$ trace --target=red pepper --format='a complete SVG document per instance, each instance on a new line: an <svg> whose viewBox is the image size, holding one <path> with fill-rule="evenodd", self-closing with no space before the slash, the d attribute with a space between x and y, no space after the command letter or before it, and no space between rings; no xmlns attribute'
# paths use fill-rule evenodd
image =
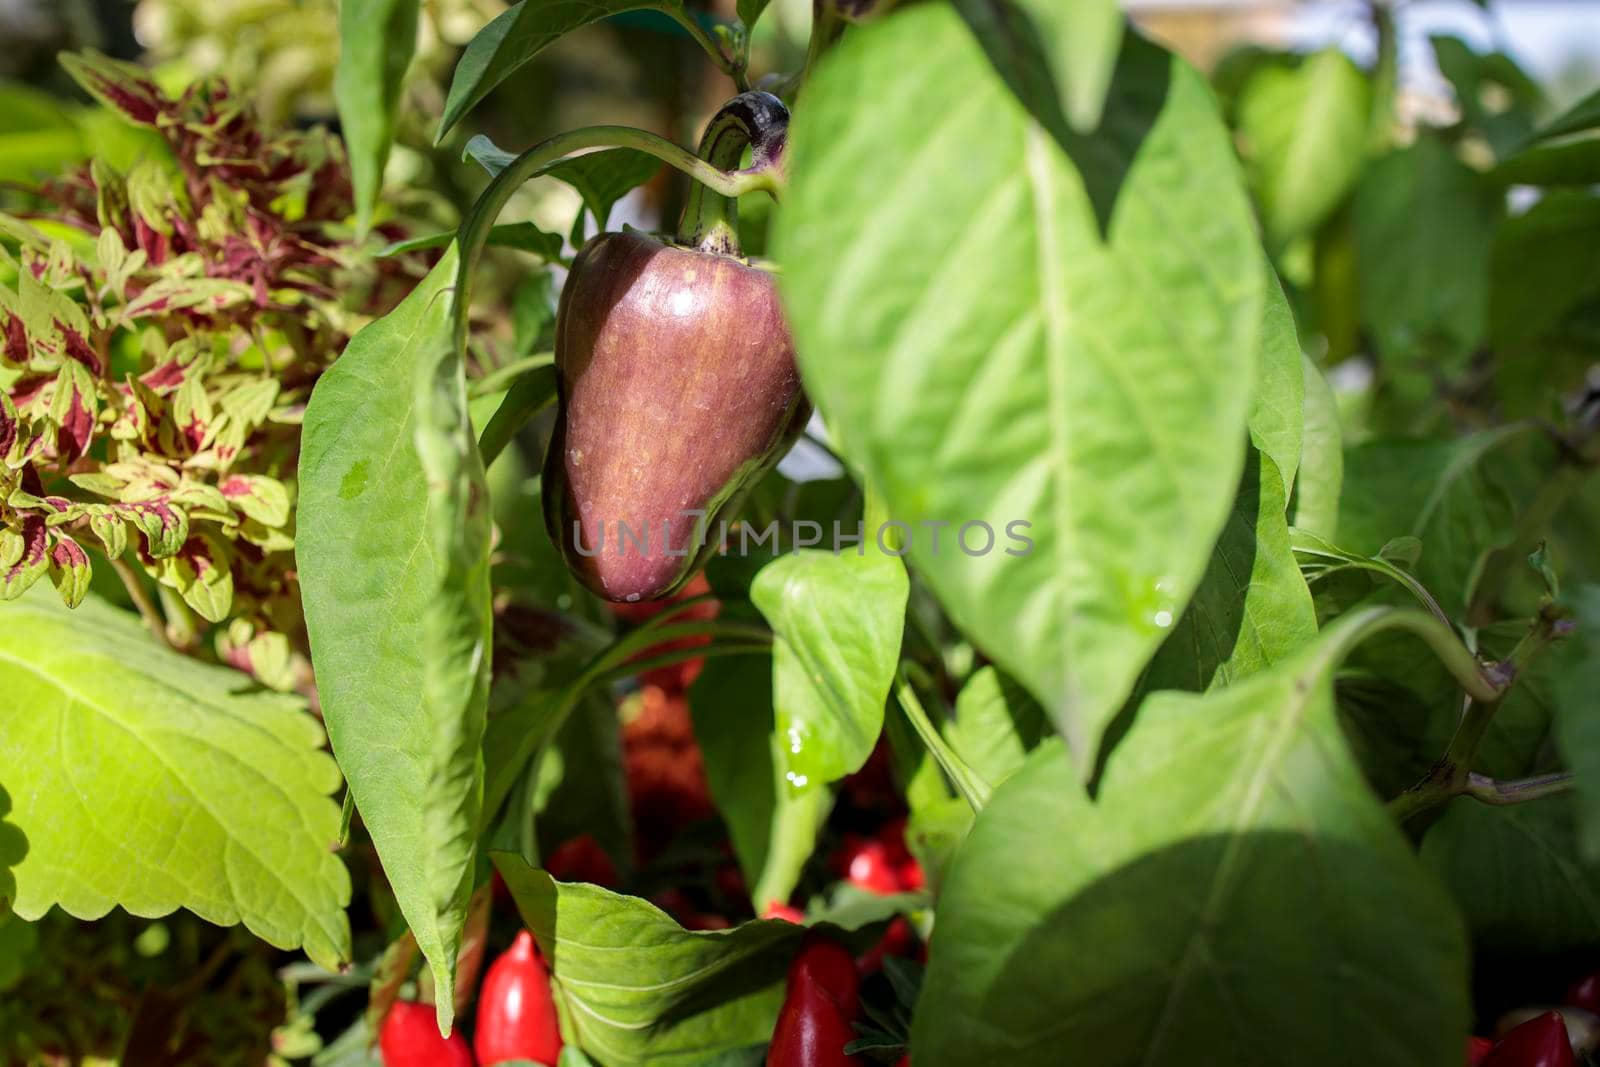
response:
<svg viewBox="0 0 1600 1067"><path fill-rule="evenodd" d="M1561 1014L1551 1010L1512 1029L1493 1049L1483 1061L1482 1067L1573 1067L1575 1059Z"/></svg>
<svg viewBox="0 0 1600 1067"><path fill-rule="evenodd" d="M847 877L850 882L869 892L886 895L900 891L900 881L894 865L883 842L871 839L861 844L848 858Z"/></svg>
<svg viewBox="0 0 1600 1067"><path fill-rule="evenodd" d="M1600 971L1594 971L1579 978L1568 989L1563 999L1564 1004L1600 1014Z"/></svg>
<svg viewBox="0 0 1600 1067"><path fill-rule="evenodd" d="M762 919L778 919L798 925L804 924L805 914L798 908L776 900L768 902L762 914Z"/></svg>
<svg viewBox="0 0 1600 1067"><path fill-rule="evenodd" d="M480 1064L484 1067L510 1060L529 1060L553 1066L559 1058L562 1042L547 966L540 956L529 931L522 930L509 949L488 968L479 993L474 1046Z"/></svg>
<svg viewBox="0 0 1600 1067"><path fill-rule="evenodd" d="M1469 1036L1467 1040L1466 1053L1466 1061L1467 1067L1479 1067L1494 1047L1494 1043L1491 1039L1477 1036Z"/></svg>
<svg viewBox="0 0 1600 1067"><path fill-rule="evenodd" d="M561 843L544 858L543 867L554 878L561 881L587 882L609 888L615 887L618 880L616 868L609 856L591 834L585 833Z"/></svg>
<svg viewBox="0 0 1600 1067"><path fill-rule="evenodd" d="M882 969L884 957L908 957L916 946L916 935L909 922L904 916L897 915L889 923L879 941L859 957L858 968L863 975L869 975Z"/></svg>
<svg viewBox="0 0 1600 1067"><path fill-rule="evenodd" d="M395 1001L385 1017L380 1030L379 1044L384 1067L474 1067L473 1055L458 1030L447 1039L439 1034L434 1005L410 1001Z"/></svg>
<svg viewBox="0 0 1600 1067"><path fill-rule="evenodd" d="M766 1067L854 1067L865 1062L860 1057L845 1054L844 1047L858 1036L851 1024L858 1011L858 980L853 959L842 946L814 935L807 939L789 969L785 997L767 1054Z"/></svg>

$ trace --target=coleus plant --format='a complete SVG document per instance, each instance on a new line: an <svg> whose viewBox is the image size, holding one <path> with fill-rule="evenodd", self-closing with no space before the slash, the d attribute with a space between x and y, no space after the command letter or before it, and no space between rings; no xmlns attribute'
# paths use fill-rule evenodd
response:
<svg viewBox="0 0 1600 1067"><path fill-rule="evenodd" d="M122 174L95 160L41 188L44 207L33 218L0 218L0 231L17 252L0 249L0 559L0 598L15 599L48 574L68 606L77 606L90 586L93 545L119 571L131 560L174 595L168 607L217 625L218 654L277 689L309 682L293 563L293 480L301 415L311 387L367 312L384 308L377 272L350 253L351 187L341 145L325 131L268 134L223 83L202 83L170 98L141 69L90 53L62 59L80 85L129 122L154 132L150 153ZM146 597L135 577L124 574L138 603Z"/></svg>

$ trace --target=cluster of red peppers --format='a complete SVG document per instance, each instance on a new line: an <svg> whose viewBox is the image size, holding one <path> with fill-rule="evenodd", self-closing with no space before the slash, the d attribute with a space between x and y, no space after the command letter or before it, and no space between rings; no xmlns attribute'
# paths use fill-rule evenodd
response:
<svg viewBox="0 0 1600 1067"><path fill-rule="evenodd" d="M487 1067L497 1064L526 1061L554 1067L560 1055L562 1043L549 972L529 931L522 930L509 949L488 968L480 988L473 1040L470 1048L459 1030L446 1039L438 1032L434 1006L412 1001L397 1001L389 1011L381 1027L379 1045L385 1067Z"/></svg>
<svg viewBox="0 0 1600 1067"><path fill-rule="evenodd" d="M1497 1041L1476 1035L1468 1039L1466 1062L1469 1067L1573 1067L1578 1061L1578 1051L1592 1053L1600 1032L1600 971L1593 971L1579 978L1568 988L1560 1008L1540 1012L1508 1028L1502 1023L1503 1036Z"/></svg>

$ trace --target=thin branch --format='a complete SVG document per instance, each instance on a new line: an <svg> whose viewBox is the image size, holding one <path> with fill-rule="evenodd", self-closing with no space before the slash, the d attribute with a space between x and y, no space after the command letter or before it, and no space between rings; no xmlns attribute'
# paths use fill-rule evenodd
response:
<svg viewBox="0 0 1600 1067"><path fill-rule="evenodd" d="M122 558L110 559L111 565L118 575L140 615L152 633L162 645L174 651L178 651L167 634L165 622L156 606L149 596L138 576Z"/></svg>
<svg viewBox="0 0 1600 1067"><path fill-rule="evenodd" d="M1570 791L1574 788L1575 780L1571 772L1558 772L1528 778L1509 780L1498 780L1476 773L1470 773L1462 793L1486 804L1501 806L1518 804Z"/></svg>

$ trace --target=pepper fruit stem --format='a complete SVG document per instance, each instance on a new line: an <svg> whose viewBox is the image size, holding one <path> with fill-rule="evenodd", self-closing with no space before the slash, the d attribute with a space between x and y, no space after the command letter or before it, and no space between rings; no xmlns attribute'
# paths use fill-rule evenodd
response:
<svg viewBox="0 0 1600 1067"><path fill-rule="evenodd" d="M720 172L736 172L746 147L752 150L751 173L781 168L790 112L774 94L750 90L731 99L713 116L702 138L697 155ZM697 184L691 191L678 227L677 242L701 251L737 256L742 252L737 230L737 199L716 192L704 184Z"/></svg>

